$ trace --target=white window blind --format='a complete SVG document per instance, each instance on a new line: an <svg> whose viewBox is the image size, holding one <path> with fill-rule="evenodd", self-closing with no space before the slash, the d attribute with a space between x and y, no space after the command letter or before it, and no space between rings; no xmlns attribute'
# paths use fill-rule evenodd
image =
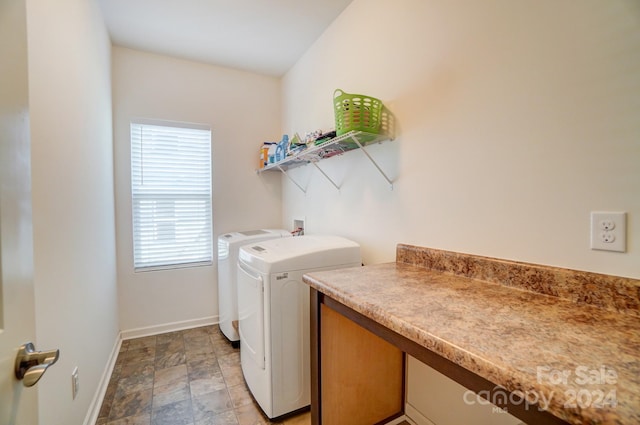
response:
<svg viewBox="0 0 640 425"><path fill-rule="evenodd" d="M134 264L136 270L211 264L212 260L211 149L211 130L200 127L154 125L139 122L131 124L131 164Z"/></svg>

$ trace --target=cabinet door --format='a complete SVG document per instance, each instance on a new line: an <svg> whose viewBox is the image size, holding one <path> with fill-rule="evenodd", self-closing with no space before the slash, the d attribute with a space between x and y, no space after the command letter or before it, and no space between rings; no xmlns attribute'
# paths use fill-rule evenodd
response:
<svg viewBox="0 0 640 425"><path fill-rule="evenodd" d="M370 425L398 415L403 412L404 364L404 353L398 348L382 339L325 305L321 303L320 334L320 357L321 417L323 425Z"/></svg>

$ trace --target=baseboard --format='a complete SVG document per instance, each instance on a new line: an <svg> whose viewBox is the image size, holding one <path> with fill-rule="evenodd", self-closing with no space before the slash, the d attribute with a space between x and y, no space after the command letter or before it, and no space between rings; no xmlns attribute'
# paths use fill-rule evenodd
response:
<svg viewBox="0 0 640 425"><path fill-rule="evenodd" d="M416 425L408 416L404 415L401 416L391 421L385 423L384 425L397 425L409 423L411 425Z"/></svg>
<svg viewBox="0 0 640 425"><path fill-rule="evenodd" d="M170 323L121 331L122 339L125 340L142 337L183 330L193 328L212 325L219 323L219 319L218 316L213 316L202 318Z"/></svg>
<svg viewBox="0 0 640 425"><path fill-rule="evenodd" d="M416 409L410 404L406 402L405 407L405 415L410 419L411 423L415 423L417 425L436 425L424 416Z"/></svg>
<svg viewBox="0 0 640 425"><path fill-rule="evenodd" d="M98 418L100 411L107 389L120 349L122 342L121 332L117 336L117 337L108 361L102 375L97 389L88 409L87 414L83 423L85 425L94 425Z"/></svg>

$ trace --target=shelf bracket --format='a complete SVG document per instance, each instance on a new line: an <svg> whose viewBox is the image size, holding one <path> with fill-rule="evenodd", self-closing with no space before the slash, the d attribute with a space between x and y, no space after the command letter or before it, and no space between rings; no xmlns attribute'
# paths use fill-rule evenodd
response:
<svg viewBox="0 0 640 425"><path fill-rule="evenodd" d="M340 188L324 171L318 166L316 162L311 162L315 167L316 169L320 171L325 178L338 190L340 190Z"/></svg>
<svg viewBox="0 0 640 425"><path fill-rule="evenodd" d="M390 185L390 189L393 190L393 183L377 163L366 150L364 146L359 142L355 136L356 135L352 135L351 138L358 146L371 162L377 169L379 172L389 184Z"/></svg>
<svg viewBox="0 0 640 425"><path fill-rule="evenodd" d="M289 175L280 165L276 165L277 168L292 182L306 195L306 189L305 189L290 176Z"/></svg>
<svg viewBox="0 0 640 425"><path fill-rule="evenodd" d="M281 172L304 193L306 194L307 190L289 175L286 170L303 165L307 165L310 161L336 189L340 191L340 186L326 173L315 163L325 158L324 153L329 152L333 156L359 148L389 184L392 191L393 189L393 182L368 152L364 146L376 142L380 143L386 140L394 140L387 135L374 134L354 130L323 142L287 158L278 163L271 163L260 169L256 170L258 174L262 172L273 170L277 170ZM359 139L360 135L365 135L365 141L363 144ZM341 142L351 139L354 144L345 144Z"/></svg>

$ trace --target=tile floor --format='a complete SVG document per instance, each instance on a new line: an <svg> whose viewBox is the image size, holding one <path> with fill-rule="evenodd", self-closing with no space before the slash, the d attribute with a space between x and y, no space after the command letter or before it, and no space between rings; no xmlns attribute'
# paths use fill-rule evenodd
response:
<svg viewBox="0 0 640 425"><path fill-rule="evenodd" d="M270 422L262 413L245 385L240 365L239 350L232 347L216 325L123 341L96 425L262 425L266 424L305 425L310 424L310 414L306 412L279 422Z"/></svg>

